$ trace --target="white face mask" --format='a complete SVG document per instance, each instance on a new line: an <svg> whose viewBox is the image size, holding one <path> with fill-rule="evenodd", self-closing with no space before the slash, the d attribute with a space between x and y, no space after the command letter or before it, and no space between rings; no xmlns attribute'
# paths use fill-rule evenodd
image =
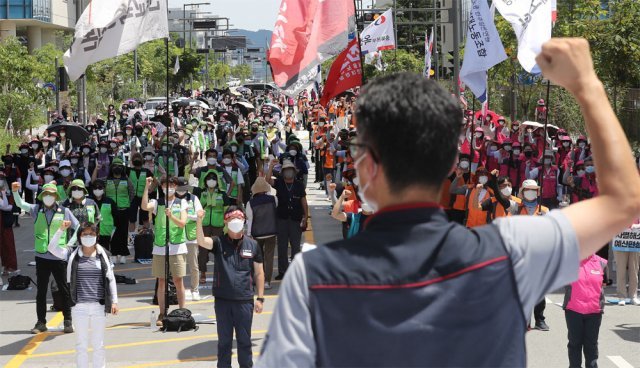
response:
<svg viewBox="0 0 640 368"><path fill-rule="evenodd" d="M88 154L90 153L90 149L89 148L85 148L84 150L83 148L83 152L84 154Z"/></svg>
<svg viewBox="0 0 640 368"><path fill-rule="evenodd" d="M32 149L36 150L38 148L38 144L32 144L31 147Z"/></svg>
<svg viewBox="0 0 640 368"><path fill-rule="evenodd" d="M60 169L60 174L65 177L70 175L71 171L72 170L66 169L62 169L61 171Z"/></svg>
<svg viewBox="0 0 640 368"><path fill-rule="evenodd" d="M508 197L510 197L512 192L512 187L508 186L500 190L503 196Z"/></svg>
<svg viewBox="0 0 640 368"><path fill-rule="evenodd" d="M111 146L110 147L113 149L115 149L117 146L117 144L113 143L109 145Z"/></svg>
<svg viewBox="0 0 640 368"><path fill-rule="evenodd" d="M372 181L368 181L362 188L358 187L357 191L360 198L362 199L363 203L368 203L372 211L378 211L378 206L376 202L370 198L366 197L366 192ZM354 167L356 168L356 172L360 172L357 168L358 164L362 161L365 155L362 155L359 159L354 162ZM377 174L378 168L377 164L375 164L375 168L371 179Z"/></svg>
<svg viewBox="0 0 640 368"><path fill-rule="evenodd" d="M229 221L227 225L228 229L232 232L237 234L242 232L244 227L245 221L241 219L234 219L230 221Z"/></svg>
<svg viewBox="0 0 640 368"><path fill-rule="evenodd" d="M513 151L514 155L518 155L522 152L521 151L517 149Z"/></svg>
<svg viewBox="0 0 640 368"><path fill-rule="evenodd" d="M71 163L73 164L77 164L78 163L78 159L71 159Z"/></svg>
<svg viewBox="0 0 640 368"><path fill-rule="evenodd" d="M144 157L146 161L151 161L153 160L153 156L151 155L145 155Z"/></svg>
<svg viewBox="0 0 640 368"><path fill-rule="evenodd" d="M87 247L91 247L96 245L97 236L81 236L80 239L82 246Z"/></svg>
<svg viewBox="0 0 640 368"><path fill-rule="evenodd" d="M20 150L22 154L27 154L28 153L28 149L22 149Z"/></svg>
<svg viewBox="0 0 640 368"><path fill-rule="evenodd" d="M73 190L71 194L74 199L80 199L84 197L84 191L80 190Z"/></svg>
<svg viewBox="0 0 640 368"><path fill-rule="evenodd" d="M46 195L48 196L43 196L43 203L46 205L44 206L51 207L55 202L55 197L50 195Z"/></svg>
<svg viewBox="0 0 640 368"><path fill-rule="evenodd" d="M292 156L296 156L297 154L297 150L289 150L289 154Z"/></svg>
<svg viewBox="0 0 640 368"><path fill-rule="evenodd" d="M217 159L213 157L209 157L208 159L207 157L207 164L210 165L215 165L217 163Z"/></svg>
<svg viewBox="0 0 640 368"><path fill-rule="evenodd" d="M165 188L164 192L167 193L168 196L173 196L175 193L175 189L173 188L168 188L168 190Z"/></svg>
<svg viewBox="0 0 640 368"><path fill-rule="evenodd" d="M235 153L236 151L237 153L237 147L236 146L232 146L231 149L231 151Z"/></svg>
<svg viewBox="0 0 640 368"><path fill-rule="evenodd" d="M506 146L505 145L504 150L508 152L511 151L512 147L510 146Z"/></svg>
<svg viewBox="0 0 640 368"><path fill-rule="evenodd" d="M480 138L484 135L481 133L476 133L473 135L477 138Z"/></svg>
<svg viewBox="0 0 640 368"><path fill-rule="evenodd" d="M213 179L210 179L209 181L208 179L206 183L209 188L215 188L217 184L217 181Z"/></svg>
<svg viewBox="0 0 640 368"><path fill-rule="evenodd" d="M62 137L62 138L66 136L66 133L62 132L60 133L60 137Z"/></svg>
<svg viewBox="0 0 640 368"><path fill-rule="evenodd" d="M465 170L469 168L469 161L460 161L459 166L461 169Z"/></svg>
<svg viewBox="0 0 640 368"><path fill-rule="evenodd" d="M537 196L537 191L529 190L527 190L523 192L523 194L524 198L528 201L533 201L537 199L538 195Z"/></svg>
<svg viewBox="0 0 640 368"><path fill-rule="evenodd" d="M44 180L45 184L50 182L54 180L54 176L50 175L44 175Z"/></svg>
<svg viewBox="0 0 640 368"><path fill-rule="evenodd" d="M486 176L481 176L478 178L478 182L483 185L487 183L488 181L488 177Z"/></svg>
<svg viewBox="0 0 640 368"><path fill-rule="evenodd" d="M578 170L577 172L578 176L582 176L586 174L584 173L587 171L583 170Z"/></svg>
<svg viewBox="0 0 640 368"><path fill-rule="evenodd" d="M101 147L100 150L101 153L105 153L107 152L107 148L105 147Z"/></svg>
<svg viewBox="0 0 640 368"><path fill-rule="evenodd" d="M224 158L223 161L224 165L230 165L232 162L233 161L229 158Z"/></svg>
<svg viewBox="0 0 640 368"><path fill-rule="evenodd" d="M103 193L104 195L104 190L102 189L95 189L94 191L93 189L93 194L97 197L102 197Z"/></svg>
<svg viewBox="0 0 640 368"><path fill-rule="evenodd" d="M578 144L580 148L584 148L586 144L583 142L581 142Z"/></svg>
<svg viewBox="0 0 640 368"><path fill-rule="evenodd" d="M565 147L569 147L570 146L570 142L564 142L561 144Z"/></svg>
<svg viewBox="0 0 640 368"><path fill-rule="evenodd" d="M551 159L544 159L544 163L545 165L549 165L551 163Z"/></svg>

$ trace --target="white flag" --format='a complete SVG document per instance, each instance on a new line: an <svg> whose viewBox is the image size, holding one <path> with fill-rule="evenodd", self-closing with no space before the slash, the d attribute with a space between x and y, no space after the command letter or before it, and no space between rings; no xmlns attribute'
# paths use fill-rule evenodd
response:
<svg viewBox="0 0 640 368"><path fill-rule="evenodd" d="M423 74L428 80L430 77L430 73L432 62L432 55L434 44L434 31L433 26L431 30L431 34L428 38L425 32L425 65Z"/></svg>
<svg viewBox="0 0 640 368"><path fill-rule="evenodd" d="M486 94L487 88L487 71L507 58L506 54L492 18L488 7L487 0L472 0L471 11L470 9L468 28L466 43L464 53L464 59L460 74L460 78L481 102L485 102L487 98Z"/></svg>
<svg viewBox="0 0 640 368"><path fill-rule="evenodd" d="M179 56L176 56L176 61L174 67L173 74L176 75L179 71L180 69Z"/></svg>
<svg viewBox="0 0 640 368"><path fill-rule="evenodd" d="M509 1L497 0L496 7L500 13L506 20L510 22L515 32L518 43L518 59L522 67L529 73L539 73L540 71L536 64L535 58L541 51L541 46L551 38L552 20L552 2L548 0L514 1Z"/></svg>
<svg viewBox="0 0 640 368"><path fill-rule="evenodd" d="M360 39L362 54L365 55L370 52L385 50L395 49L396 47L394 32L392 9L389 9L379 16L380 17L370 24L362 31Z"/></svg>
<svg viewBox="0 0 640 368"><path fill-rule="evenodd" d="M73 40L70 48L64 55L64 63L70 80L75 81L83 75L87 66L100 61L125 54L136 49L139 44L152 40L169 36L166 0L110 0L108 1L92 1L77 22Z"/></svg>

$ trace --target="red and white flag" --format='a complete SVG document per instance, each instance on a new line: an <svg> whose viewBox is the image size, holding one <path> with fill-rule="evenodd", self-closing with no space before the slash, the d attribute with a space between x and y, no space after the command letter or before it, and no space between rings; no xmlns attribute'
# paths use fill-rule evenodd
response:
<svg viewBox="0 0 640 368"><path fill-rule="evenodd" d="M362 85L362 67L360 55L360 51L357 38L350 42L348 46L336 59L332 65L327 79L325 83L322 98L320 102L321 106L326 106L330 99L349 89Z"/></svg>
<svg viewBox="0 0 640 368"><path fill-rule="evenodd" d="M347 46L349 32L355 28L355 10L353 1L337 0L282 0L281 5L272 36L268 58L276 85L284 90L285 94L294 96L315 81L318 71L317 66L325 60L340 53Z"/></svg>

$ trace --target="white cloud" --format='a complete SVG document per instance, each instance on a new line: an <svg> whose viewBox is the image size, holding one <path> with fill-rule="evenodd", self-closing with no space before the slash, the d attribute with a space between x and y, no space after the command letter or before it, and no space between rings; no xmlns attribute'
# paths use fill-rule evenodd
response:
<svg viewBox="0 0 640 368"><path fill-rule="evenodd" d="M169 0L170 8L180 8L184 3L210 2L210 5L202 5L198 7L202 11L209 11L213 14L229 18L233 28L255 31L262 29L272 30L277 16L281 0L196 0L193 1L189 0Z"/></svg>

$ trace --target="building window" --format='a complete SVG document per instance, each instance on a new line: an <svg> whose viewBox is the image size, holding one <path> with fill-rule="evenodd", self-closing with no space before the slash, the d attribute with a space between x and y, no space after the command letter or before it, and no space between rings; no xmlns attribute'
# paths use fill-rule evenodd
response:
<svg viewBox="0 0 640 368"><path fill-rule="evenodd" d="M46 22L51 22L51 0L0 0L0 19L34 19Z"/></svg>

